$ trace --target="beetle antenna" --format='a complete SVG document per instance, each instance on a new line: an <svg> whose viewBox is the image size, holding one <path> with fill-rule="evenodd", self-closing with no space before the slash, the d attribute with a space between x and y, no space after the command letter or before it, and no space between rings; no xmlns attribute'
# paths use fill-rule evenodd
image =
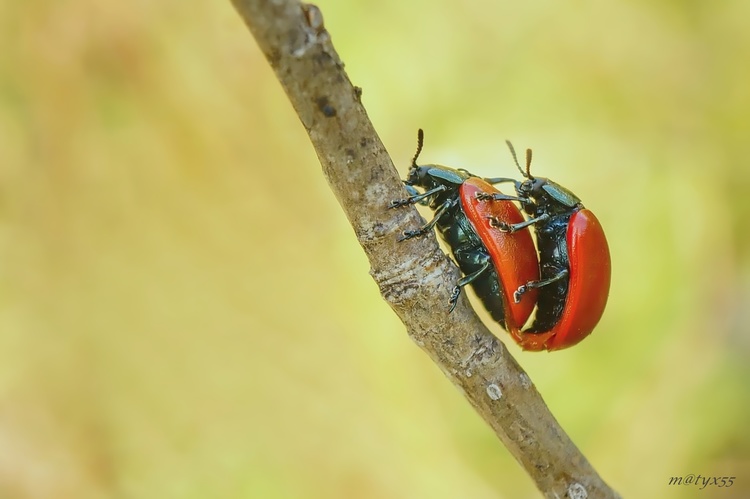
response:
<svg viewBox="0 0 750 499"><path fill-rule="evenodd" d="M417 169L417 160L421 152L423 147L424 137L424 133L421 127L418 131L418 138L417 149L412 161L412 166L411 164L412 169Z"/></svg>
<svg viewBox="0 0 750 499"><path fill-rule="evenodd" d="M524 177L529 177L528 172L528 166L527 168L527 172L524 172L518 161L516 152L512 144L509 140L506 140L506 143L510 151L513 158L514 162L518 169ZM527 161L529 157L529 152L527 152Z"/></svg>
<svg viewBox="0 0 750 499"><path fill-rule="evenodd" d="M529 147L526 151L526 172L525 176L529 179L533 179L533 178L530 173L530 168L532 160L532 151Z"/></svg>

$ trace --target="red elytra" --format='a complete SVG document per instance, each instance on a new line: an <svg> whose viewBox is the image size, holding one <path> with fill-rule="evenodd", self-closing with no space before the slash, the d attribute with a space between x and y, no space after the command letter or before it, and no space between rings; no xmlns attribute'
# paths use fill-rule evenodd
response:
<svg viewBox="0 0 750 499"><path fill-rule="evenodd" d="M518 341L521 329L529 318L536 304L537 298L537 290L533 289L523 295L519 303L514 302L513 295L518 287L539 279L540 275L536 249L529 230L525 228L512 233L503 232L489 224L488 217L495 217L510 224L522 223L524 219L518 208L510 201L497 201L490 203L478 201L475 194L482 192L491 194L500 193L494 186L477 177L472 177L464 181L459 190L461 206L469 221L486 248L499 279L501 288L508 332Z"/></svg>
<svg viewBox="0 0 750 499"><path fill-rule="evenodd" d="M582 209L571 216L566 235L570 272L568 291L562 315L550 331L539 333L511 332L517 342L526 350L538 351L543 350L553 351L573 346L590 334L599 321L606 306L611 280L611 260L607 241L600 223L591 210Z"/></svg>

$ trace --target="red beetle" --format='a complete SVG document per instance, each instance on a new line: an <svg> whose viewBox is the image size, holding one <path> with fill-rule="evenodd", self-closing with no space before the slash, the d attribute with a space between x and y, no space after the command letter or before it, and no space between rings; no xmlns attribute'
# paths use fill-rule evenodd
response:
<svg viewBox="0 0 750 499"><path fill-rule="evenodd" d="M607 241L600 223L592 212L584 208L579 198L565 188L546 178L534 177L530 174L531 150L527 150L525 171L519 166L513 146L507 141L517 167L526 179L522 182L514 181L518 197L530 218L524 222L513 224L500 219L491 219L492 225L510 233L534 225L542 279L529 281L517 289L514 294L515 301L534 289L538 290L537 310L534 322L527 330L513 334L515 340L526 350L557 350L573 346L590 334L601 318L607 302L611 278L611 260ZM497 199L506 202L507 196L480 193L477 197L481 200ZM493 184L513 179L487 179Z"/></svg>
<svg viewBox="0 0 750 499"><path fill-rule="evenodd" d="M530 289L521 300L516 300L515 294L518 288L540 278L538 261L533 241L528 231L511 233L499 230L490 224L500 220L508 224L523 223L523 217L515 205L509 199L490 203L484 203L477 199L477 194L505 196L489 183L477 177L471 177L462 184L460 190L460 198L463 211L481 241L498 273L502 296L505 307L506 330L515 337L530 317L537 300L537 289Z"/></svg>
<svg viewBox="0 0 750 499"><path fill-rule="evenodd" d="M411 197L391 202L390 208L394 208L420 202L429 205L435 212L434 219L417 229L404 232L401 241L428 233L436 226L453 253L455 259L464 276L457 282L450 300L450 311L454 308L463 287L470 284L494 319L513 335L518 335L530 316L536 303L536 289L530 289L522 296L514 296L518 289L531 281L538 281L540 277L536 250L529 230L520 230L525 219L513 201L516 197L506 196L484 180L463 170L437 165L418 166L416 162L423 143L423 131L419 130L417 150L405 185ZM512 233L500 231L489 224L500 222L519 228ZM483 196L497 201L489 204L480 200ZM422 189L421 194L415 187Z"/></svg>

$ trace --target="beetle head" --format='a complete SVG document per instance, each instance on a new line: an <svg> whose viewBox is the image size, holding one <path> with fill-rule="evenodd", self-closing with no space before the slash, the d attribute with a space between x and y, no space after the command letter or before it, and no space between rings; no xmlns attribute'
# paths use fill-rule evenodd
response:
<svg viewBox="0 0 750 499"><path fill-rule="evenodd" d="M449 189L456 189L467 179L474 175L463 169L456 169L444 166L433 164L421 166L417 165L417 160L421 151L423 146L424 136L423 130L419 128L417 150L413 159L405 184L430 189L438 186L443 185Z"/></svg>
<svg viewBox="0 0 750 499"><path fill-rule="evenodd" d="M546 181L546 179L540 178L536 178L530 174L530 167L532 159L532 149L526 149L526 158L525 169L521 167L518 161L516 152L512 144L509 140L505 141L511 153L515 164L525 180L516 183L516 189L519 197L523 198L536 197L535 194L540 192L541 187Z"/></svg>
<svg viewBox="0 0 750 499"><path fill-rule="evenodd" d="M519 197L528 199L531 198L540 206L556 206L562 208L571 208L580 205L580 199L568 189L546 178L531 176L530 169L532 154L531 148L526 150L526 163L525 170L521 167L517 159L516 153L510 141L506 141L518 169L525 178L525 180L516 184L516 189Z"/></svg>

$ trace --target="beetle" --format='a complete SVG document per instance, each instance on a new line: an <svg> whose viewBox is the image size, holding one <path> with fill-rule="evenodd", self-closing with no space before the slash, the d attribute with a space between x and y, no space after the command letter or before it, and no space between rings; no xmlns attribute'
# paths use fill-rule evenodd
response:
<svg viewBox="0 0 750 499"><path fill-rule="evenodd" d="M417 161L423 146L424 134L421 128L418 133L418 144L405 185L410 197L391 202L390 209L419 203L428 205L434 212L434 218L415 230L405 231L398 240L403 241L429 233L435 226L451 250L455 260L463 274L451 292L449 311L453 311L463 287L470 283L492 317L508 331L517 335L529 318L536 303L536 289L530 288L515 300L513 295L520 286L539 280L540 276L536 250L530 232L519 226L525 219L513 201L517 197L505 195L481 178L461 169L455 169L439 165L418 166ZM490 221L501 221L516 230L504 232L490 225ZM481 202L482 196L492 196L493 203Z"/></svg>
<svg viewBox="0 0 750 499"><path fill-rule="evenodd" d="M537 309L534 321L527 330L511 335L524 349L553 351L573 346L590 334L601 318L607 303L611 280L611 256L603 228L594 213L584 207L580 199L568 189L546 178L532 176L530 171L532 152L527 148L525 170L520 166L512 143L506 141L518 169L526 180L520 181L504 178L487 179L489 183L513 182L522 206L529 218L522 223L513 223L500 219L491 219L490 224L508 234L533 226L536 238L541 276L540 280L531 280L517 288L513 300L518 301L527 293L538 289ZM480 193L477 198L483 201L494 200L505 203L508 196Z"/></svg>

